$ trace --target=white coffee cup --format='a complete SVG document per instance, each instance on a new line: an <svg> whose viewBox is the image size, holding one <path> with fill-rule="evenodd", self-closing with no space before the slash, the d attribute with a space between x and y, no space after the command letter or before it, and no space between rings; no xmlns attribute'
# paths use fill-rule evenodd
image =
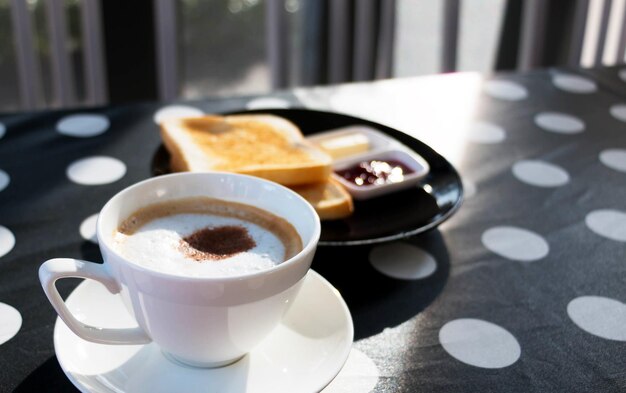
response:
<svg viewBox="0 0 626 393"><path fill-rule="evenodd" d="M182 173L156 177L128 187L109 200L100 212L97 224L97 235L104 265L68 258L50 259L39 268L39 277L46 295L61 318L73 332L85 340L105 344L144 344L154 341L168 355L186 364L202 367L216 367L232 363L246 354L275 328L297 294L312 261L321 231L319 219L312 206L296 193L280 185L251 176L215 172L211 173ZM283 218L293 225L302 239L303 249L294 257L269 269L235 277L186 277L150 270L122 257L112 247L114 234L120 223L132 213L145 206L162 201L195 196L206 196L255 206ZM113 329L90 326L83 323L70 313L55 287L55 281L66 276L93 279L103 283L112 294L120 293L127 309L139 324L137 328Z"/></svg>

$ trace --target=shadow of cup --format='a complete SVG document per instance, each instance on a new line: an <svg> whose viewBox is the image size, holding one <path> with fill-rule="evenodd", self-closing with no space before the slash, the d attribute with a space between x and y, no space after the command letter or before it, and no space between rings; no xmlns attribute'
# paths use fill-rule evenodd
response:
<svg viewBox="0 0 626 393"><path fill-rule="evenodd" d="M342 247L319 247L312 267L338 289L350 309L353 318L356 341L382 332L385 328L394 327L416 316L432 303L442 291L448 278L450 264L448 251L441 233L435 230L402 241L422 248L437 260L437 267L434 273L426 278L414 280L402 280L385 276L372 267L369 261L369 252L376 246Z"/></svg>
<svg viewBox="0 0 626 393"><path fill-rule="evenodd" d="M48 392L68 393L79 392L66 377L57 360L56 356L52 356L34 370L13 390L13 393Z"/></svg>

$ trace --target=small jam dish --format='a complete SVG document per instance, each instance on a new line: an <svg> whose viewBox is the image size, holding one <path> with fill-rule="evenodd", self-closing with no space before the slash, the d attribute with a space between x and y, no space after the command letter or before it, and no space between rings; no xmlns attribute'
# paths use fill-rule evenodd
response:
<svg viewBox="0 0 626 393"><path fill-rule="evenodd" d="M412 187L418 184L421 179L428 174L430 168L427 162L421 157L415 153L402 150L389 150L382 152L374 152L367 154L363 154L338 161L334 164L333 175L349 192L356 200L365 200Z"/></svg>

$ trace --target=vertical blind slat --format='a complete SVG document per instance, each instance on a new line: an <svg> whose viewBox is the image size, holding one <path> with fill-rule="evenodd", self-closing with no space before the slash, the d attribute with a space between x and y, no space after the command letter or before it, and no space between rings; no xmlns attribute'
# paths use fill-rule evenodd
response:
<svg viewBox="0 0 626 393"><path fill-rule="evenodd" d="M51 52L51 61L53 100L54 105L63 107L72 105L76 103L72 66L68 49L68 38L65 5L63 0L48 0L44 2L45 6L47 22L47 29L49 37Z"/></svg>
<svg viewBox="0 0 626 393"><path fill-rule="evenodd" d="M265 0L266 8L266 45L268 53L268 60L270 68L271 82L274 89L287 87L289 79L287 55L287 23L284 5L284 0Z"/></svg>
<svg viewBox="0 0 626 393"><path fill-rule="evenodd" d="M601 66L604 53L609 22L611 7L612 9L612 0L605 0L603 6L601 19L599 27L599 31L596 49L594 64L597 66Z"/></svg>
<svg viewBox="0 0 626 393"><path fill-rule="evenodd" d="M460 4L460 0L444 0L443 20L442 27L443 41L441 57L441 72L453 72L457 70L457 56L458 42L459 26Z"/></svg>
<svg viewBox="0 0 626 393"><path fill-rule="evenodd" d="M388 78L392 76L393 70L393 62L395 30L395 18L396 0L386 0L381 2L380 19L380 28L378 44L378 51L376 67L376 78Z"/></svg>
<svg viewBox="0 0 626 393"><path fill-rule="evenodd" d="M573 22L570 46L568 57L568 64L571 66L577 67L581 65L587 25L588 14L590 6L590 0L576 0L575 10Z"/></svg>
<svg viewBox="0 0 626 393"><path fill-rule="evenodd" d="M547 10L548 3L544 0L525 0L523 4L521 31L518 58L518 69L524 71L540 66L543 62L543 53L544 47Z"/></svg>
<svg viewBox="0 0 626 393"><path fill-rule="evenodd" d="M300 64L290 69L293 74L290 82L297 81L299 85L307 86L326 83L328 79L327 66L327 38L328 30L326 26L327 20L327 1L317 0L315 2L305 1L303 5L302 43L300 51Z"/></svg>
<svg viewBox="0 0 626 393"><path fill-rule="evenodd" d="M350 0L331 0L329 3L329 26L328 43L329 47L328 56L328 78L330 83L339 83L348 81L350 78L350 73L351 63L350 59L351 53L350 49L351 31L352 27L350 15Z"/></svg>
<svg viewBox="0 0 626 393"><path fill-rule="evenodd" d="M614 65L617 63L619 54L619 46L620 36L622 28L624 8L626 7L626 0L613 0L609 16L606 38L602 58L603 64L608 65Z"/></svg>
<svg viewBox="0 0 626 393"><path fill-rule="evenodd" d="M155 0L154 9L157 65L159 95L162 100L171 100L178 97L177 41L176 34L176 7L175 0Z"/></svg>
<svg viewBox="0 0 626 393"><path fill-rule="evenodd" d="M39 64L35 50L31 18L26 1L20 0L11 0L10 6L11 10L12 25L17 61L17 71L19 82L19 87L21 108L26 110L35 109L41 106L42 102L41 76Z"/></svg>
<svg viewBox="0 0 626 393"><path fill-rule="evenodd" d="M354 48L353 65L353 79L357 81L374 79L375 74L374 69L375 65L376 45L375 36L376 38L376 0L357 0L355 4Z"/></svg>
<svg viewBox="0 0 626 393"><path fill-rule="evenodd" d="M617 64L621 64L625 63L625 58L624 60L626 49L626 7L624 7L623 12L621 16L621 26L619 36L619 41L617 51L617 58L616 60Z"/></svg>
<svg viewBox="0 0 626 393"><path fill-rule="evenodd" d="M86 103L89 105L103 105L108 101L107 97L106 76L106 67L104 57L104 47L100 0L82 0L80 4L82 37L85 69Z"/></svg>
<svg viewBox="0 0 626 393"><path fill-rule="evenodd" d="M571 38L568 57L568 64L571 66L578 67L581 63L581 57L583 52L584 40L587 22L587 16L589 8L589 0L576 0L574 16L573 20Z"/></svg>

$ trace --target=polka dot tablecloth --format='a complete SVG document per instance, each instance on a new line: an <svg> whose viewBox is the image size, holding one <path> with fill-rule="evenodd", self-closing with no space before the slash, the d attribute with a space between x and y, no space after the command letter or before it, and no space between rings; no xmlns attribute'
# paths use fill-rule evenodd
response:
<svg viewBox="0 0 626 393"><path fill-rule="evenodd" d="M141 104L105 107L97 110L59 111L0 116L0 365L0 391L38 391L76 392L61 370L54 353L52 334L56 316L39 286L36 268L46 259L63 256L102 262L94 232L99 209L110 197L123 188L151 176L151 164L160 145L157 124L167 119L225 111L302 106L352 114L406 131L436 149L455 165L463 177L465 200L461 210L438 229L403 241L369 246L319 249L312 266L339 290L351 310L355 327L355 342L345 367L325 392L554 392L618 392L626 390L626 135L626 67L594 70L554 69L486 78L471 73L297 90L264 97L223 99L173 104ZM76 285L77 281L63 280L57 285L65 297Z"/></svg>

